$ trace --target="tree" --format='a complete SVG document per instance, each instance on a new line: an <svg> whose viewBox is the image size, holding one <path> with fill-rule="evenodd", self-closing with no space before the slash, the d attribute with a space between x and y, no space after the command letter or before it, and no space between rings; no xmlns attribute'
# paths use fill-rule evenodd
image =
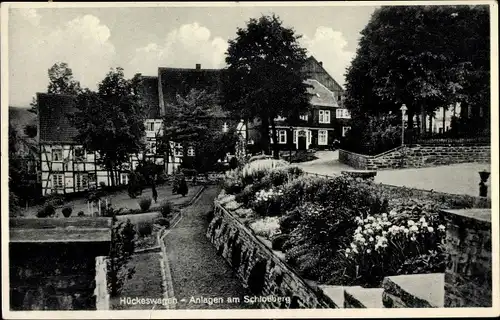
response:
<svg viewBox="0 0 500 320"><path fill-rule="evenodd" d="M374 115L398 111L403 102L408 108L409 128L413 128L413 116L420 113L423 119L440 107L459 102L468 103L478 99L480 92L489 92L489 29L488 6L396 6L377 9L362 33L356 56L346 74L347 106L353 114L366 113ZM476 102L476 106L485 103L484 98L481 103ZM425 132L425 120L421 127Z"/></svg>
<svg viewBox="0 0 500 320"><path fill-rule="evenodd" d="M136 89L132 81L125 79L122 67L111 70L98 86L98 92L93 92L87 89L77 96L77 111L72 118L72 122L78 131L76 140L88 150L98 152L97 163L105 166L110 173L112 185L116 184L114 174L116 167L129 160L130 154L138 154L144 147L143 139L145 130L144 119L139 98L135 93Z"/></svg>
<svg viewBox="0 0 500 320"><path fill-rule="evenodd" d="M82 90L78 81L74 80L72 69L64 62L55 63L48 71L49 83L47 90L47 93L58 94L62 94L75 95L79 94ZM30 111L36 114L37 112L37 102L34 96L30 104L31 108Z"/></svg>
<svg viewBox="0 0 500 320"><path fill-rule="evenodd" d="M170 147L170 143L174 142L180 144L183 151L183 161L182 166L194 168L200 172L206 172L212 170L217 160L223 158L227 152L233 151L235 146L237 137L235 132L232 128L227 132L221 132L217 117L215 117L214 108L218 103L218 93L208 93L202 90L192 89L185 97L177 96L175 104L170 105L163 120L163 134L159 150L168 153L167 160L174 150ZM188 147L194 148L195 156L192 162L188 162L187 151Z"/></svg>
<svg viewBox="0 0 500 320"><path fill-rule="evenodd" d="M274 141L278 141L274 119L278 116L283 116L291 119L298 118L300 113L309 110L309 98L307 94L306 76L301 71L307 57L306 50L299 45L300 35L296 35L293 29L283 27L281 20L277 16L273 15L250 20L245 29L238 27L237 36L234 40L230 40L226 58L227 68L222 87L223 104L225 109L233 113L235 117L252 121L259 118L260 124L262 149L269 154L269 125L272 129L271 133ZM274 143L274 157L279 158L278 146Z"/></svg>

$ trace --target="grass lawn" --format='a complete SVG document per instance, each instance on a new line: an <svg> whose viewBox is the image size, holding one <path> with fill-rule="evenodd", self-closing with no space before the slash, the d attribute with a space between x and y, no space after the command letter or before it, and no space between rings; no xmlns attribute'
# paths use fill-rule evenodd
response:
<svg viewBox="0 0 500 320"><path fill-rule="evenodd" d="M181 205L189 202L198 192L201 188L201 186L189 186L188 195L184 197L182 195L172 194L172 186L169 185L157 186L158 198L156 205L153 201L151 207L153 208L158 206L165 199L173 202L174 205ZM144 190L142 195L134 199L129 197L127 190L120 191L109 195L108 198L110 202L115 208L134 209L141 209L137 201L142 197L151 197L152 193L150 188ZM64 206L71 206L73 209L72 216L77 216L79 211L83 211L85 215L92 215L88 210L86 197L75 199L65 203ZM44 205L40 205L23 209L18 215L26 217L35 217L37 212ZM61 208L56 208L56 216L58 215L62 216Z"/></svg>
<svg viewBox="0 0 500 320"><path fill-rule="evenodd" d="M121 293L116 297L110 298L110 310L140 310L165 309L161 304L156 305L152 304L148 305L144 305L138 304L132 305L120 303L120 298L144 298L159 299L163 298L162 279L160 261L160 252L153 252L151 253L135 254L130 262L131 265L135 266L135 273L132 278L126 281Z"/></svg>

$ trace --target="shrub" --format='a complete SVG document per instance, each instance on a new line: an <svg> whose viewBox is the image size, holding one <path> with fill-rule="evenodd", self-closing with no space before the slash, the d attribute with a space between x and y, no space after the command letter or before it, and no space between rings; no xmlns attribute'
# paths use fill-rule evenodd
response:
<svg viewBox="0 0 500 320"><path fill-rule="evenodd" d="M150 207L152 202L151 198L147 197L143 197L145 198L141 198L138 202L141 209L141 210L145 212L145 211L149 210Z"/></svg>
<svg viewBox="0 0 500 320"><path fill-rule="evenodd" d="M144 180L143 176L139 173L135 171L133 171L129 173L129 180L127 190L128 190L128 194L130 198L135 198L139 195L142 194L143 184L144 184Z"/></svg>
<svg viewBox="0 0 500 320"><path fill-rule="evenodd" d="M384 213L376 216L369 216L365 219L357 218L358 226L352 238L351 244L342 250L345 256L342 282L351 285L360 285L370 287L379 286L384 277L390 275L424 273L444 272L445 261L444 252L442 245L445 237L445 227L436 220L423 215L416 219L402 219L396 210L392 210L389 214Z"/></svg>
<svg viewBox="0 0 500 320"><path fill-rule="evenodd" d="M278 234L272 238L272 249L281 251L286 241L288 241L290 237L288 234Z"/></svg>
<svg viewBox="0 0 500 320"><path fill-rule="evenodd" d="M71 216L72 211L72 207L67 206L62 209L63 216L67 218Z"/></svg>
<svg viewBox="0 0 500 320"><path fill-rule="evenodd" d="M153 230L153 228L151 222L139 222L136 227L137 233L139 236L140 237L146 237L151 235Z"/></svg>
<svg viewBox="0 0 500 320"><path fill-rule="evenodd" d="M250 224L250 228L255 232L255 234L269 239L273 237L274 235L279 234L279 219L276 217L266 217L262 219L260 219L255 221Z"/></svg>
<svg viewBox="0 0 500 320"><path fill-rule="evenodd" d="M125 222L118 222L115 217L113 220L113 226L111 232L111 244L108 256L108 270L107 275L109 292L112 297L117 296L121 290L126 279L130 279L135 272L135 268L128 265L129 262L135 250L135 234L134 225L128 220Z"/></svg>
<svg viewBox="0 0 500 320"><path fill-rule="evenodd" d="M287 162L283 160L267 159L262 160L257 160L249 163L244 166L239 173L240 176L244 185L252 184L256 181L258 181L264 177L269 170L275 168L288 166Z"/></svg>
<svg viewBox="0 0 500 320"><path fill-rule="evenodd" d="M296 179L289 181L283 185L282 190L283 190L282 205L281 211L286 212L293 209L299 207L303 203L313 198L313 197L316 192L320 187L328 182L326 178L321 177L301 176Z"/></svg>
<svg viewBox="0 0 500 320"><path fill-rule="evenodd" d="M285 243L284 248L288 262L295 265L299 271L304 277L322 282L330 278L332 274L336 269L336 254L339 249L344 247L350 242L350 237L356 228L356 224L352 212L336 205L331 206L314 203L306 203L301 206L300 211L300 219L297 223L297 225L290 234L290 239Z"/></svg>
<svg viewBox="0 0 500 320"><path fill-rule="evenodd" d="M40 218L44 218L54 216L55 212L55 208L54 207L51 203L47 203L44 207L37 212L37 217Z"/></svg>
<svg viewBox="0 0 500 320"><path fill-rule="evenodd" d="M239 193L235 196L235 201L242 204L247 207L249 206L251 201L253 200L255 195L254 186L252 185L248 185Z"/></svg>
<svg viewBox="0 0 500 320"><path fill-rule="evenodd" d="M282 197L283 194L281 189L277 188L273 188L266 190L262 190L256 193L255 198L251 203L251 207L253 208L256 213L262 216L279 215L281 211L280 212Z"/></svg>
<svg viewBox="0 0 500 320"><path fill-rule="evenodd" d="M243 184L240 178L239 173L237 170L232 170L227 172L222 183L222 187L228 195L229 194L236 194L240 192L243 188Z"/></svg>
<svg viewBox="0 0 500 320"><path fill-rule="evenodd" d="M183 176L183 178L179 181L179 184L177 189L177 193L182 195L183 197L187 195L188 193L188 186L186 181Z"/></svg>
<svg viewBox="0 0 500 320"><path fill-rule="evenodd" d="M233 170L237 168L238 166L238 159L236 157L232 157L229 162L229 165L230 169L234 169Z"/></svg>
<svg viewBox="0 0 500 320"><path fill-rule="evenodd" d="M168 228L170 227L170 221L168 219L164 218L159 218L154 221L154 224L157 224L163 227Z"/></svg>
<svg viewBox="0 0 500 320"><path fill-rule="evenodd" d="M162 172L162 173L159 174L156 179L156 183L159 185L163 184L167 182L168 178L166 174Z"/></svg>
<svg viewBox="0 0 500 320"><path fill-rule="evenodd" d="M64 204L64 197L61 195L52 195L45 199L45 204L49 204L53 206L54 207L60 206Z"/></svg>
<svg viewBox="0 0 500 320"><path fill-rule="evenodd" d="M165 200L160 205L160 212L163 218L167 218L171 216L172 215L174 211L174 207L172 202Z"/></svg>
<svg viewBox="0 0 500 320"><path fill-rule="evenodd" d="M182 174L188 177L192 177L197 175L198 173L196 169L182 168L181 171Z"/></svg>
<svg viewBox="0 0 500 320"><path fill-rule="evenodd" d="M105 189L106 187L106 183L102 181L99 183L99 186L102 188L100 189Z"/></svg>
<svg viewBox="0 0 500 320"><path fill-rule="evenodd" d="M85 216L84 212L83 211L79 211L77 215L78 217L82 217Z"/></svg>

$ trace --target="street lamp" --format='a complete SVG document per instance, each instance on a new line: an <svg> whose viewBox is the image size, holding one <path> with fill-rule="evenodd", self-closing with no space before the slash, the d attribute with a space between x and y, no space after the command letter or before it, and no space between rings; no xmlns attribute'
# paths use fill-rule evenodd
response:
<svg viewBox="0 0 500 320"><path fill-rule="evenodd" d="M401 144L403 147L404 143L404 134L405 118L404 120L405 112L408 110L405 104L403 104L400 109L402 113L402 131Z"/></svg>

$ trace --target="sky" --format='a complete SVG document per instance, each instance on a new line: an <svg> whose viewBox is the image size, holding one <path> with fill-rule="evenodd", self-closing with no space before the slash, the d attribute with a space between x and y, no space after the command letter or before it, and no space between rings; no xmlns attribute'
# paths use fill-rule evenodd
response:
<svg viewBox="0 0 500 320"><path fill-rule="evenodd" d="M365 27L376 6L343 6L276 7L268 6L194 7L156 7L126 8L122 7L106 8L11 8L9 12L9 106L28 106L36 92L45 92L48 84L48 70L55 62L66 62L73 71L74 78L86 87L94 90L110 69L118 66L124 68L126 77L131 77L136 73L156 76L158 67L194 68L198 62L204 68L220 68L226 66L224 61L229 39L235 39L237 27L244 28L249 19L273 13L279 16L286 27L291 27L302 36L301 43L318 61L322 61L325 69L343 86L345 71L355 54L361 30Z"/></svg>

